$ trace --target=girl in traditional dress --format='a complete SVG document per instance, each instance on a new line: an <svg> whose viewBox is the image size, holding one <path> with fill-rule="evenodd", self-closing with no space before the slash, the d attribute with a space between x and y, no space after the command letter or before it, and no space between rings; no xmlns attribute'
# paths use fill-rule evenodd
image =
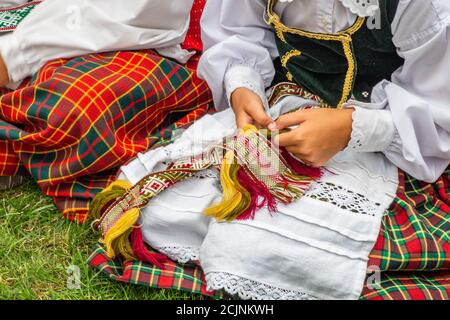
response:
<svg viewBox="0 0 450 320"><path fill-rule="evenodd" d="M450 7L447 1L434 0L420 1L356 1L342 0L304 1L300 0L274 1L245 1L238 3L214 0L209 2L203 21L204 42L208 49L203 56L200 71L212 89L216 108L221 109L233 107L239 127L249 122L279 129L301 124L297 129L280 137L280 144L285 146L302 160L318 165L326 164L336 153L346 148L362 153L381 152L394 164L420 180L435 181L448 166L450 157L450 73L450 43L448 39ZM266 115L267 101L265 92L274 82L289 81L319 96L333 108L302 111L281 117L277 122Z"/></svg>
<svg viewBox="0 0 450 320"><path fill-rule="evenodd" d="M317 0L209 0L202 21L203 38L206 50L200 61L199 72L211 88L218 114L201 119L173 144L147 153L122 168L121 178L137 185L139 192L128 194L142 211L139 222L146 243L180 263L197 262L204 269L208 289L225 291L243 298L262 299L356 299L360 296L368 268L368 258L378 235L383 214L395 198L398 183L398 167L419 180L434 182L450 164L450 6L446 0ZM280 204L274 214L268 207L260 208L253 219L226 221L208 218L201 212L220 201L223 191L218 184L226 185L213 169L203 172L160 193L155 189L168 187L149 173L165 170L164 164L205 150L239 128L247 129L249 124L274 131L286 129L274 141L300 161L312 167L323 167L323 176L315 181L303 197L287 205ZM123 198L106 210L106 221L118 221L113 210L128 207ZM145 194L160 194L146 203ZM104 226L104 235L107 243L109 226Z"/></svg>
<svg viewBox="0 0 450 320"><path fill-rule="evenodd" d="M0 189L14 186L23 179L16 175L32 175L46 194L54 197L60 209L69 216L79 215L83 221L89 200L100 190L105 187L114 174L113 170L157 141L161 135L167 138L162 130L171 125L177 126L194 119L206 110L195 113L194 109L205 109L210 101L210 93L204 82L197 78L194 69L181 67L200 49L199 20L189 22L194 0L135 0L128 2L121 0L86 0L82 1L48 0L40 2L16 1L0 1L0 32L0 86L18 90L5 90L0 103ZM198 17L204 5L204 0L196 0L194 7ZM189 118L182 117L193 111ZM142 51L153 48L157 51Z"/></svg>

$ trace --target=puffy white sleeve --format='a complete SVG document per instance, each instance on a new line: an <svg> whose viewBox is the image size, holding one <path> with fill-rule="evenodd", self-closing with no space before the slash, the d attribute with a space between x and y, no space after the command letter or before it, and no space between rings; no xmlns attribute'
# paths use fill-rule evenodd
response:
<svg viewBox="0 0 450 320"><path fill-rule="evenodd" d="M401 57L405 59L404 65L393 74L390 81L385 80L376 86L372 93L372 103L368 104L358 103L353 116L353 132L349 148L363 152L383 152L390 161L416 178L428 182L435 182L450 164L450 3L446 0L425 0L423 1L408 1L400 2L392 28L394 36L393 40Z"/></svg>
<svg viewBox="0 0 450 320"><path fill-rule="evenodd" d="M118 0L46 0L31 12L13 33L0 39L0 52L8 68L9 76L12 82L19 81L35 72L45 63L56 58L69 57L98 52L169 47L182 42L188 29L190 11L194 0L134 0L130 1Z"/></svg>
<svg viewBox="0 0 450 320"><path fill-rule="evenodd" d="M275 73L272 60L278 55L272 30L264 21L266 1L262 0L208 0L202 17L202 38L205 47L205 51L200 61L198 72L201 77L206 80L212 91L216 109L221 110L229 107L229 97L236 88L243 87L250 89L260 96L267 107L267 100L265 96L265 88L271 84Z"/></svg>

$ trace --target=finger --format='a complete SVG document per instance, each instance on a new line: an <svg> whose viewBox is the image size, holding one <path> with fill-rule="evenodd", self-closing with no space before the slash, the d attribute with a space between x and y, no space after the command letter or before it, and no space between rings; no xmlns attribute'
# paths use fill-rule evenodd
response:
<svg viewBox="0 0 450 320"><path fill-rule="evenodd" d="M284 148L290 153L296 156L302 156L301 149L299 146L289 146Z"/></svg>
<svg viewBox="0 0 450 320"><path fill-rule="evenodd" d="M309 166L313 166L313 163L307 159L307 157L301 150L301 148L297 147L286 147L286 149L296 160Z"/></svg>
<svg viewBox="0 0 450 320"><path fill-rule="evenodd" d="M250 124L253 124L253 122L252 118L248 116L245 112L240 112L235 115L236 119L236 124L238 129L242 129L246 126Z"/></svg>
<svg viewBox="0 0 450 320"><path fill-rule="evenodd" d="M300 110L295 112L286 114L279 117L275 122L279 130L280 129L284 129L289 127L298 125L307 120L308 116L308 110Z"/></svg>
<svg viewBox="0 0 450 320"><path fill-rule="evenodd" d="M265 128L267 128L270 124L274 123L273 119L268 115L262 106L263 105L251 105L246 110L248 115L256 122L261 126Z"/></svg>
<svg viewBox="0 0 450 320"><path fill-rule="evenodd" d="M279 146L285 147L292 146L298 146L299 143L298 134L296 131L297 130L293 130L288 132L279 134L280 135L275 136L274 141L275 144Z"/></svg>

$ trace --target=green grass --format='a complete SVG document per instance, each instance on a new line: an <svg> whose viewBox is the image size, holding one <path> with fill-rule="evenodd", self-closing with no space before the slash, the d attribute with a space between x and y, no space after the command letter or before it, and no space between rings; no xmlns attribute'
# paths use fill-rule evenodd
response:
<svg viewBox="0 0 450 320"><path fill-rule="evenodd" d="M121 284L113 281L89 267L86 260L99 236L90 228L89 224L80 225L66 221L57 210L51 199L43 196L33 182L28 182L18 188L4 192L0 192L0 299L188 299L200 297L173 290L155 290L144 287ZM67 268L72 265L79 266L81 273L81 288L76 290L67 288Z"/></svg>

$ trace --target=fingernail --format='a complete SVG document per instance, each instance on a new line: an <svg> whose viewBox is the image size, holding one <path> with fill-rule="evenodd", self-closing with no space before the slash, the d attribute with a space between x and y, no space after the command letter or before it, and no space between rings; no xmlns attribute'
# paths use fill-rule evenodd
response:
<svg viewBox="0 0 450 320"><path fill-rule="evenodd" d="M268 129L272 131L276 131L278 128L275 122L273 122L268 125Z"/></svg>

